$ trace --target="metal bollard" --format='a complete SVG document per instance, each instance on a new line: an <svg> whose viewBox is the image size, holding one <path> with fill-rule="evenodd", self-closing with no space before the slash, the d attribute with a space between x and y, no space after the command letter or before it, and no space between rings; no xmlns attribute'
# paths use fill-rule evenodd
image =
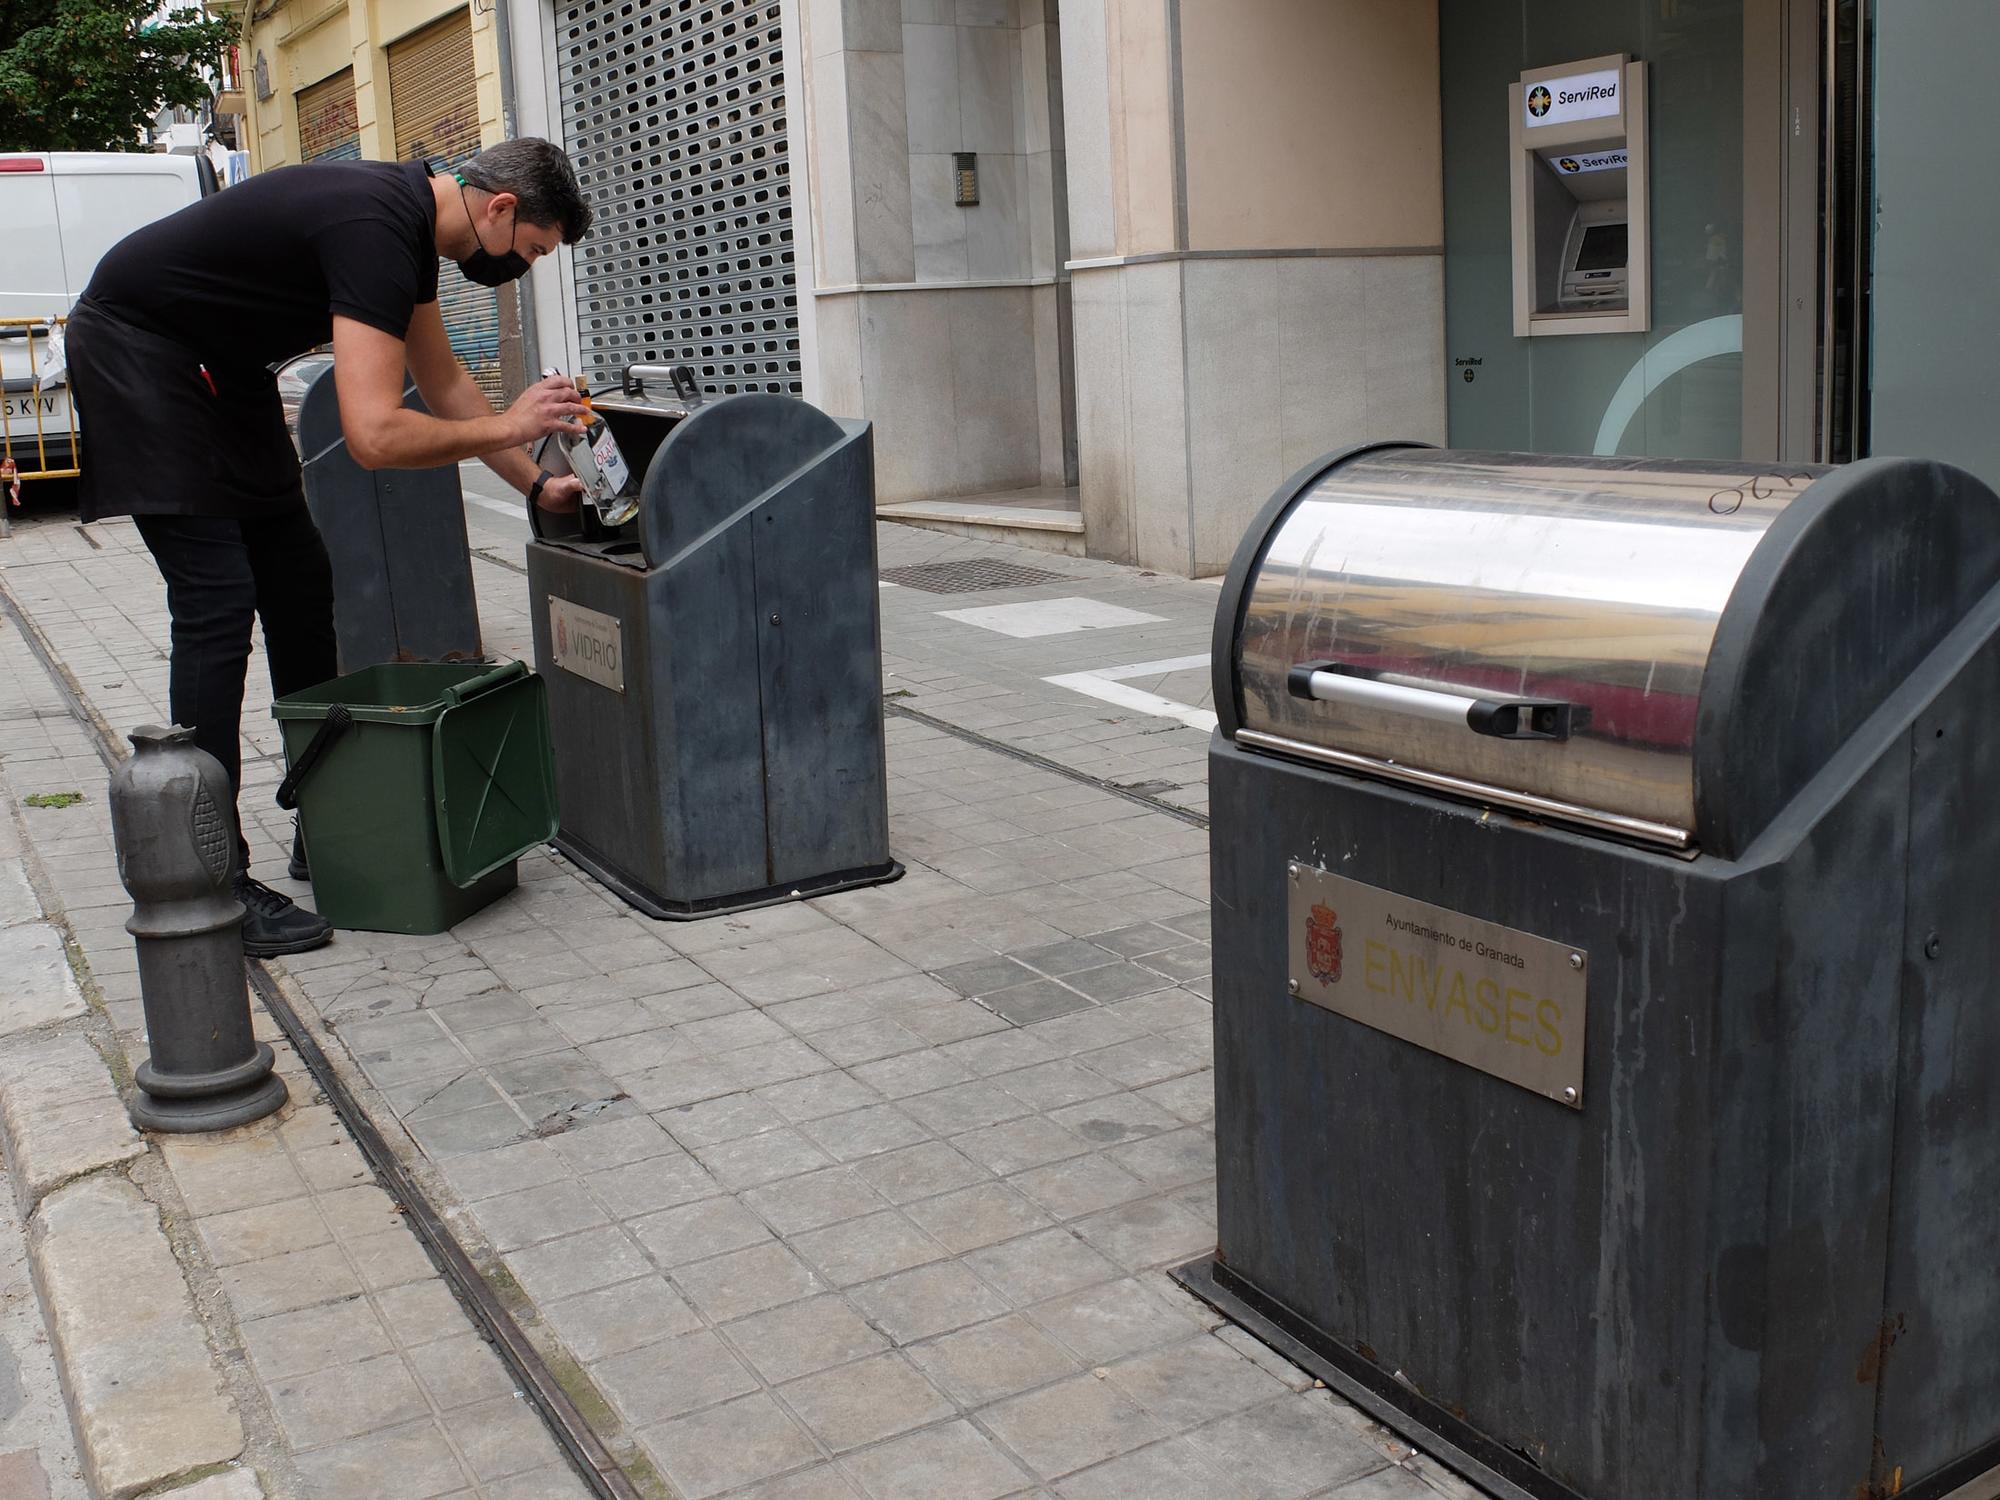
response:
<svg viewBox="0 0 2000 1500"><path fill-rule="evenodd" d="M218 761L194 746L190 729L141 726L129 735L135 753L111 777L109 801L121 880L135 902L126 928L135 938L151 1057L135 1072L139 1090L129 1111L141 1128L171 1132L215 1131L256 1120L280 1108L287 1096L286 1084L272 1072L273 1049L253 1037L240 931L244 907L229 893L236 843L227 775Z"/></svg>

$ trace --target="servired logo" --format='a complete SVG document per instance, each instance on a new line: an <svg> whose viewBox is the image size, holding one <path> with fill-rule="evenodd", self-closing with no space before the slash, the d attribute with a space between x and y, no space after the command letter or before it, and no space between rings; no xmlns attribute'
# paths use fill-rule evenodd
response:
<svg viewBox="0 0 2000 1500"><path fill-rule="evenodd" d="M1552 107L1552 97L1548 88L1538 84L1530 92L1527 99L1527 106L1530 114L1538 118L1546 115Z"/></svg>

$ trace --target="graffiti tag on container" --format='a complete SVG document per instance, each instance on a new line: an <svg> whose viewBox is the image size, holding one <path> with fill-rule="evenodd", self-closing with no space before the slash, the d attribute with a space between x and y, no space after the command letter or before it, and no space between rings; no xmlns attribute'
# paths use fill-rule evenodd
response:
<svg viewBox="0 0 2000 1500"><path fill-rule="evenodd" d="M1816 476L1804 470L1772 470L1759 473L1741 485L1716 491L1708 498L1707 507L1716 515L1733 515L1741 509L1746 500L1763 501L1778 495L1781 488L1787 491L1794 490L1801 484L1810 484Z"/></svg>

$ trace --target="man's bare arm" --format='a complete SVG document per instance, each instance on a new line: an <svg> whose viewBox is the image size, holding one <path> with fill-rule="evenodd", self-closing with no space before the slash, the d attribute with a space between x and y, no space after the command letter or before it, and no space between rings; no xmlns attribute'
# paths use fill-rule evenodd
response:
<svg viewBox="0 0 2000 1500"><path fill-rule="evenodd" d="M444 344L444 352L479 403L477 412L445 381L446 400L465 412L427 415L402 406L405 367L413 368L428 402L434 398L426 382L437 383L436 345L421 330L432 321L441 340L442 324L434 303L419 307L411 329L418 335L413 345L357 320L336 316L332 323L336 386L349 453L365 468L426 468L514 449L527 478L518 485L525 490L535 471L519 448L545 434L560 430L581 431L578 419L585 410L572 383L555 377L530 387L504 412L495 414Z"/></svg>
<svg viewBox="0 0 2000 1500"><path fill-rule="evenodd" d="M495 414L489 399L453 352L436 302L416 308L406 340L407 366L431 412L446 419L468 421ZM540 471L520 446L512 445L476 456L504 480L525 494Z"/></svg>

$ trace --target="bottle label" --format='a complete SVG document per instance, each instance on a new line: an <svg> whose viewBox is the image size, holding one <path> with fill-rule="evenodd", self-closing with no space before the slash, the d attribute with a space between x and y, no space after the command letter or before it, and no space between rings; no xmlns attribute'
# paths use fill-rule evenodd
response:
<svg viewBox="0 0 2000 1500"><path fill-rule="evenodd" d="M630 473L607 423L603 432L591 449L591 455L601 481L603 498L609 498L623 492L630 483Z"/></svg>

